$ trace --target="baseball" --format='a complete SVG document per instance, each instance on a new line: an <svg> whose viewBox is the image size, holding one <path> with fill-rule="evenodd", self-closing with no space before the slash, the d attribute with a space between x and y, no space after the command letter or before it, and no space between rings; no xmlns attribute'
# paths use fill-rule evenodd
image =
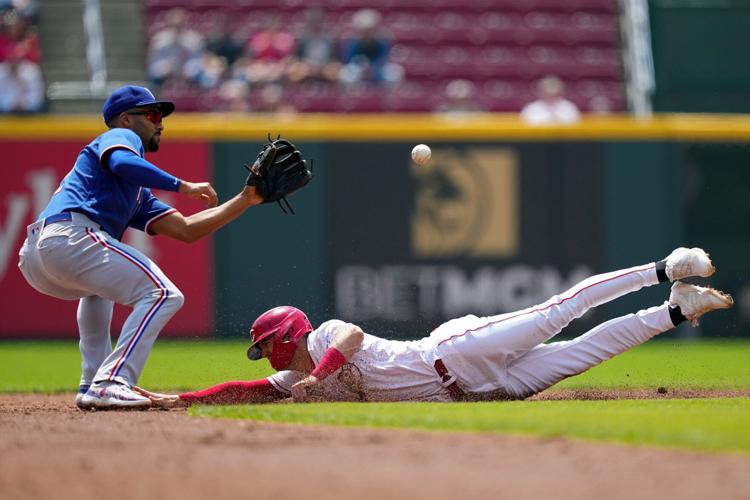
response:
<svg viewBox="0 0 750 500"><path fill-rule="evenodd" d="M412 159L415 163L420 165L426 163L430 159L431 155L431 149L427 145L423 144L417 144L412 150L411 155Z"/></svg>

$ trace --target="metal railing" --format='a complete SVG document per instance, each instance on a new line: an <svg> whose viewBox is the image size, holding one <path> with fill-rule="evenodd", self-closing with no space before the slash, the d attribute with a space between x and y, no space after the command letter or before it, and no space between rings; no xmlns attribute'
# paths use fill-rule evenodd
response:
<svg viewBox="0 0 750 500"><path fill-rule="evenodd" d="M620 14L621 30L623 38L623 58L625 70L625 78L626 94L629 108L634 115L639 118L647 118L652 116L652 103L651 98L655 88L654 68L651 44L651 35L648 6L648 0L620 0Z"/></svg>

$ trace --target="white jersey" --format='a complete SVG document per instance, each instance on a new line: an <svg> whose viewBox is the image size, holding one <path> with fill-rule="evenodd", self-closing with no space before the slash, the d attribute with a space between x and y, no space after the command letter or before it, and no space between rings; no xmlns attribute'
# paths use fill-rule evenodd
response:
<svg viewBox="0 0 750 500"><path fill-rule="evenodd" d="M434 368L434 342L429 338L413 341L401 341L387 340L366 333L361 347L346 364L321 382L321 389L327 399L354 401L450 401L449 393L442 385L439 377ZM307 337L308 352L316 366L329 348L335 331L346 323L340 320L331 320L322 324ZM302 373L295 371L281 371L267 378L278 390L288 394L291 393L291 386L306 376Z"/></svg>

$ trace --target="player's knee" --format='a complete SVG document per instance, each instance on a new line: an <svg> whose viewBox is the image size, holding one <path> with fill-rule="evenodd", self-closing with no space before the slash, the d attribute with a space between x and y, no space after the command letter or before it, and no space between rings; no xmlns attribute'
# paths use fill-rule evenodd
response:
<svg viewBox="0 0 750 500"><path fill-rule="evenodd" d="M169 290L168 300L170 304L174 311L179 310L184 304L185 298L183 293L177 288L174 288Z"/></svg>

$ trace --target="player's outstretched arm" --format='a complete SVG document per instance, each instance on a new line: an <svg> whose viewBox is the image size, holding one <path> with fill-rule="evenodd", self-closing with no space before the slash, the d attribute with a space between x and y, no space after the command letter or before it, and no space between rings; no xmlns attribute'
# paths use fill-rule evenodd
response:
<svg viewBox="0 0 750 500"><path fill-rule="evenodd" d="M288 396L275 388L267 378L253 381L236 381L219 384L200 391L188 392L177 395L170 395L151 392L138 387L134 387L135 391L150 399L153 407L163 408L186 407L195 404L234 404L267 403L283 399Z"/></svg>
<svg viewBox="0 0 750 500"><path fill-rule="evenodd" d="M200 239L214 232L235 219L251 206L262 203L263 199L259 196L253 186L246 186L239 194L221 205L207 209L187 217L178 212L172 213L153 222L148 229L152 231L182 241L190 243Z"/></svg>

